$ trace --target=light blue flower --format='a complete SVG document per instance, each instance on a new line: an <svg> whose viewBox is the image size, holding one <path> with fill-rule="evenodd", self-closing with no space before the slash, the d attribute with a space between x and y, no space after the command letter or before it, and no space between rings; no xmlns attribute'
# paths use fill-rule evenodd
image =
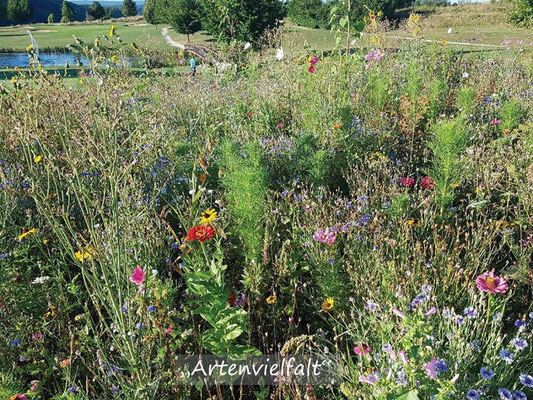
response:
<svg viewBox="0 0 533 400"><path fill-rule="evenodd" d="M512 400L512 394L508 389L504 388L500 388L499 387L498 392L500 399L505 400Z"/></svg>
<svg viewBox="0 0 533 400"><path fill-rule="evenodd" d="M495 375L494 371L486 367L482 367L480 370L480 374L483 379L487 379L489 380L493 378L494 378Z"/></svg>

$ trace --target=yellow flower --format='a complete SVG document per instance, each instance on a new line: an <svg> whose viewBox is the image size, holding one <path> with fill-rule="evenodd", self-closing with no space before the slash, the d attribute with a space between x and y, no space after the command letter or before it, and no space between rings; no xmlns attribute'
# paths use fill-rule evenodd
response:
<svg viewBox="0 0 533 400"><path fill-rule="evenodd" d="M416 218L412 218L412 219L407 220L407 225L410 226L421 226L421 220Z"/></svg>
<svg viewBox="0 0 533 400"><path fill-rule="evenodd" d="M24 232L20 235L18 236L18 240L21 241L26 237L31 235L37 232L39 230L35 228L33 228L29 230Z"/></svg>
<svg viewBox="0 0 533 400"><path fill-rule="evenodd" d="M34 158L34 163L38 163L42 160L43 156L44 155L39 155L35 157Z"/></svg>
<svg viewBox="0 0 533 400"><path fill-rule="evenodd" d="M448 43L448 41L447 40L443 40L442 44L445 45L449 44Z"/></svg>
<svg viewBox="0 0 533 400"><path fill-rule="evenodd" d="M266 301L268 304L272 304L276 303L277 299L278 298L274 295L270 295L266 300Z"/></svg>
<svg viewBox="0 0 533 400"><path fill-rule="evenodd" d="M89 261L92 259L95 252L94 248L90 247L89 246L82 254L82 250L79 250L79 251L75 253L75 255L78 260L78 261L83 262L84 260Z"/></svg>
<svg viewBox="0 0 533 400"><path fill-rule="evenodd" d="M113 37L115 32L115 28L114 25L111 25L110 31L109 34L110 37Z"/></svg>
<svg viewBox="0 0 533 400"><path fill-rule="evenodd" d="M212 208L211 208L204 211L201 216L200 224L202 225L206 225L210 224L213 220L215 220L217 216L217 212Z"/></svg>
<svg viewBox="0 0 533 400"><path fill-rule="evenodd" d="M418 14L412 14L409 16L409 20L414 23L418 22L420 19L420 15Z"/></svg>
<svg viewBox="0 0 533 400"><path fill-rule="evenodd" d="M382 18L384 14L382 13L384 12L380 11L377 13L378 18Z"/></svg>
<svg viewBox="0 0 533 400"><path fill-rule="evenodd" d="M451 183L450 186L453 190L454 189L458 187L460 185L457 183Z"/></svg>
<svg viewBox="0 0 533 400"><path fill-rule="evenodd" d="M33 45L29 44L31 45L28 45L26 49L28 51L26 52L30 52L34 49Z"/></svg>
<svg viewBox="0 0 533 400"><path fill-rule="evenodd" d="M330 297L325 300L324 301L322 304L322 311L327 312L334 308L334 299Z"/></svg>
<svg viewBox="0 0 533 400"><path fill-rule="evenodd" d="M17 82L17 79L13 76L12 75L11 82L14 86Z"/></svg>

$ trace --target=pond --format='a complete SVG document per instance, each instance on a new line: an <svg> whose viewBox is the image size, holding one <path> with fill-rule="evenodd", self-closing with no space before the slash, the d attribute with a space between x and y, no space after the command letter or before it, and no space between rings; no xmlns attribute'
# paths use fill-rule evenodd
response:
<svg viewBox="0 0 533 400"><path fill-rule="evenodd" d="M42 66L45 67L63 67L68 63L69 66L77 66L78 62L73 54L65 52L63 53L40 53L39 58ZM26 52L22 52L18 53L0 53L0 69L19 67L24 68L29 66L29 58ZM83 65L89 65L86 59L82 58L81 61Z"/></svg>

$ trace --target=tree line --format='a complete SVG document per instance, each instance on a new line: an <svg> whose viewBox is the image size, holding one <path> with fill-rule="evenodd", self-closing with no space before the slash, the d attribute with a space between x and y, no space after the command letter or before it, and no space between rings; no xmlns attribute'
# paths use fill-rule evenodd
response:
<svg viewBox="0 0 533 400"><path fill-rule="evenodd" d="M0 21L6 21L14 23L26 23L31 21L34 16L34 8L29 0L0 0ZM90 21L111 18L111 16L116 10L115 8L105 7L98 1L94 1L88 8L86 12L86 20ZM73 22L75 19L75 10L72 2L64 0L62 4L61 11L60 22ZM128 17L137 15L137 8L134 0L123 0L121 8L121 12L123 16ZM52 23L56 22L57 16L52 13L48 17L48 23Z"/></svg>

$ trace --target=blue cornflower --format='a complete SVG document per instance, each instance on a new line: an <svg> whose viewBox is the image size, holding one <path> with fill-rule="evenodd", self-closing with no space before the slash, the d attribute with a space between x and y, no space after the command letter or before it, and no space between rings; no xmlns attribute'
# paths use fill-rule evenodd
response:
<svg viewBox="0 0 533 400"><path fill-rule="evenodd" d="M448 371L448 366L446 362L447 361L440 359L442 360L438 360L435 364L435 367L439 373L444 373Z"/></svg>
<svg viewBox="0 0 533 400"><path fill-rule="evenodd" d="M77 387L75 386L73 386L69 388L69 392L73 393L77 393L78 391Z"/></svg>
<svg viewBox="0 0 533 400"><path fill-rule="evenodd" d="M499 352L499 356L506 362L510 364L513 361L515 354L511 352L507 349L504 349Z"/></svg>
<svg viewBox="0 0 533 400"><path fill-rule="evenodd" d="M476 309L472 307L469 307L464 309L464 314L466 318L470 318L473 319L477 318L477 311Z"/></svg>
<svg viewBox="0 0 533 400"><path fill-rule="evenodd" d="M498 392L500 399L507 400L512 400L512 394L508 389L504 388L500 388L499 387Z"/></svg>
<svg viewBox="0 0 533 400"><path fill-rule="evenodd" d="M473 389L469 389L466 394L466 398L469 400L478 400L480 397L479 392Z"/></svg>
<svg viewBox="0 0 533 400"><path fill-rule="evenodd" d="M19 344L20 344L21 341L18 339L14 339L16 340L12 340L10 343L11 346L15 346Z"/></svg>
<svg viewBox="0 0 533 400"><path fill-rule="evenodd" d="M525 386L530 388L533 387L533 378L531 375L527 374L521 374L520 377L520 382Z"/></svg>
<svg viewBox="0 0 533 400"><path fill-rule="evenodd" d="M521 328L527 325L527 322L524 320L516 320L514 324L516 328Z"/></svg>
<svg viewBox="0 0 533 400"><path fill-rule="evenodd" d="M513 346L514 345L517 350L523 350L527 348L528 346L528 344L526 340L522 338L515 338L510 341L510 342Z"/></svg>
<svg viewBox="0 0 533 400"><path fill-rule="evenodd" d="M150 313L154 312L156 310L156 306L154 305L149 305L147 308L147 312Z"/></svg>
<svg viewBox="0 0 533 400"><path fill-rule="evenodd" d="M520 400L527 400L527 397L524 392L520 391L521 390L517 390L512 392L513 398L513 399Z"/></svg>
<svg viewBox="0 0 533 400"><path fill-rule="evenodd" d="M494 371L486 367L482 367L480 370L480 374L483 379L490 379L494 378L495 374Z"/></svg>

